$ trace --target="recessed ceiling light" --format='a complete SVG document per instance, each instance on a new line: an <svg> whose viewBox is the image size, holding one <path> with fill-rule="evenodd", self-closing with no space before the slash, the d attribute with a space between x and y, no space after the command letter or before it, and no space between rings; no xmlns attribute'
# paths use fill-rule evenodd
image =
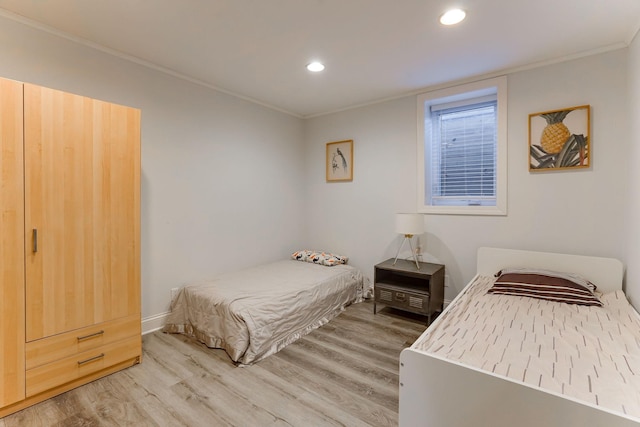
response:
<svg viewBox="0 0 640 427"><path fill-rule="evenodd" d="M466 14L464 10L460 9L451 9L443 14L440 18L440 23L444 25L454 25L460 22L465 18Z"/></svg>
<svg viewBox="0 0 640 427"><path fill-rule="evenodd" d="M323 70L324 70L325 66L321 63L316 61L317 62L312 62L306 66L309 71L315 72L319 72Z"/></svg>

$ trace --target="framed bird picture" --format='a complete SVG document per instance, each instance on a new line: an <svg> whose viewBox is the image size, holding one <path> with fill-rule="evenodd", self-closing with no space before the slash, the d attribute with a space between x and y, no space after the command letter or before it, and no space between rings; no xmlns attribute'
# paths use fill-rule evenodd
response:
<svg viewBox="0 0 640 427"><path fill-rule="evenodd" d="M353 140L344 140L326 144L326 182L353 181Z"/></svg>
<svg viewBox="0 0 640 427"><path fill-rule="evenodd" d="M591 143L589 134L590 124L590 105L584 105L568 108L537 113L529 115L529 171L545 171L582 168L590 167L591 151Z"/></svg>

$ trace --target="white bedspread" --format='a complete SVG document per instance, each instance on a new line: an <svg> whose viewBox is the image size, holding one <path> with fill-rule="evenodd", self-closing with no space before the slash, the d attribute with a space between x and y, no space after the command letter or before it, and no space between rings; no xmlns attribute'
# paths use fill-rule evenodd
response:
<svg viewBox="0 0 640 427"><path fill-rule="evenodd" d="M183 287L173 302L171 312L164 328L164 332L181 333L193 336L211 348L224 348L231 358L240 364L251 364L275 352L337 316L347 305L361 301L370 294L370 289L365 289L364 278L360 271L348 265L339 265L330 267L292 260L286 260L223 275L213 280Z"/></svg>
<svg viewBox="0 0 640 427"><path fill-rule="evenodd" d="M640 418L640 321L637 314L627 301L623 292L617 291L600 297L605 307L589 307L565 304L524 297L486 294L496 278L480 277L464 290L464 294L413 344L413 348L444 358L488 371L529 385L561 394L617 412Z"/></svg>

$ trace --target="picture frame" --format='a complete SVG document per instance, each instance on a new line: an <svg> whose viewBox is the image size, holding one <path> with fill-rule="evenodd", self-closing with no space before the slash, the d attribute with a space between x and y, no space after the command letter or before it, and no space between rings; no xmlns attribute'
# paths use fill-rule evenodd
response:
<svg viewBox="0 0 640 427"><path fill-rule="evenodd" d="M583 105L572 107L529 114L529 171L550 171L589 168L591 164L590 113L590 105Z"/></svg>
<svg viewBox="0 0 640 427"><path fill-rule="evenodd" d="M336 182L353 181L353 140L343 140L341 141L331 142L326 144L326 182Z"/></svg>

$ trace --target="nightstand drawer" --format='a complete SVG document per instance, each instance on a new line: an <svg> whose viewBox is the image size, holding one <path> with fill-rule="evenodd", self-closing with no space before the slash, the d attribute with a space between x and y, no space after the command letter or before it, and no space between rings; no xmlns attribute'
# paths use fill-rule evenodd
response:
<svg viewBox="0 0 640 427"><path fill-rule="evenodd" d="M404 290L400 290L394 287L386 286L383 284L375 284L375 302L383 304L392 307L420 314L427 314L429 306L429 295L425 293L421 293Z"/></svg>

